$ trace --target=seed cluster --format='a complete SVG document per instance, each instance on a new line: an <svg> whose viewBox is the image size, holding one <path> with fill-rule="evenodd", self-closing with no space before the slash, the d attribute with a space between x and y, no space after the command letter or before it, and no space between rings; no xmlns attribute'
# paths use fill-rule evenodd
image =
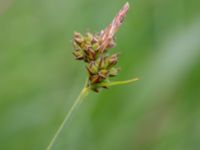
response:
<svg viewBox="0 0 200 150"><path fill-rule="evenodd" d="M113 67L117 64L118 60L118 54L114 53L116 54L109 55L108 50L109 49L113 48L115 46L114 37L115 34L119 28L119 27L122 23L127 12L129 7L128 3L124 5L124 6L119 12L110 25L104 30L97 34L86 33L85 35L81 35L80 33L76 32L74 34L73 43L74 47L74 51L73 54L77 60L81 60L85 62L86 63L86 67L89 77L88 83L88 87L94 91L98 92L100 88L108 88L104 85L106 84L100 84L102 83L109 82L109 78L112 77L116 76L118 74L119 68Z"/></svg>
<svg viewBox="0 0 200 150"><path fill-rule="evenodd" d="M74 47L75 51L73 53L76 59L79 60L83 60L87 64L86 68L89 75L89 83L88 83L92 90L97 91L98 91L99 87L99 83L105 82L109 80L107 78L116 76L119 70L120 69L113 67L117 64L118 58L118 54L108 55L107 50L115 46L114 41L111 42L104 48L101 47L102 43L101 36L99 35L93 35L90 33L86 33L85 37L79 33L75 32L74 35Z"/></svg>

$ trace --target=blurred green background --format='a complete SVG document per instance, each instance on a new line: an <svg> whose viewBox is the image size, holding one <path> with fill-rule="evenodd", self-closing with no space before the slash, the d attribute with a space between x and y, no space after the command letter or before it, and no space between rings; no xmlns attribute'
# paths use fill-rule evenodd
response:
<svg viewBox="0 0 200 150"><path fill-rule="evenodd" d="M82 104L70 120L59 137L53 149L58 150L200 150L200 0L129 0L130 10L124 23L117 35L117 47L111 51L121 51L119 65L123 69L115 80L122 80L134 77L139 77L140 81L127 85L113 87L108 90L104 90L98 94L92 92ZM126 1L122 0L20 0L0 0L0 150L44 150L84 84L84 80L86 76L84 65L74 60L72 53L71 39L74 31L87 32L85 31L97 32L106 27Z"/></svg>

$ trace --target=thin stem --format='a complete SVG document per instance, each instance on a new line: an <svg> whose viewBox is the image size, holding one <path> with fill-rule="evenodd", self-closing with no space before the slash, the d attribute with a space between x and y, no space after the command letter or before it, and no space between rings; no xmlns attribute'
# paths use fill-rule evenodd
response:
<svg viewBox="0 0 200 150"><path fill-rule="evenodd" d="M59 135L63 128L66 123L69 119L76 107L82 102L81 99L82 101L84 97L87 96L88 92L89 92L89 88L87 86L87 80L85 84L85 85L81 91L79 95L72 106L71 107L67 114L66 114L65 118L57 130L55 134L49 144L46 150L51 150L52 147L55 142L55 141Z"/></svg>
<svg viewBox="0 0 200 150"><path fill-rule="evenodd" d="M104 86L108 87L117 85L121 85L131 83L136 81L140 79L137 78L133 78L133 79L122 81L117 81L105 83L101 83L100 86Z"/></svg>

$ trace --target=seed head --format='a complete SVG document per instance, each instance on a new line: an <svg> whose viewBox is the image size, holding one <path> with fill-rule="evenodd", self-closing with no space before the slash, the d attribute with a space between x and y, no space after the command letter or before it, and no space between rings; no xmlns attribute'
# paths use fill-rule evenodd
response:
<svg viewBox="0 0 200 150"><path fill-rule="evenodd" d="M86 68L89 76L88 87L92 90L98 92L100 88L108 88L104 85L100 83L109 82L109 77L113 77L117 75L119 71L119 69L113 67L117 64L119 55L117 54L108 55L108 50L112 48L116 45L114 37L119 28L123 22L129 8L129 4L127 2L118 13L116 16L113 20L111 24L99 33L97 34L87 33L83 35L77 32L74 32L74 36L73 40L74 50L73 54L75 57L75 59L84 61L86 64Z"/></svg>

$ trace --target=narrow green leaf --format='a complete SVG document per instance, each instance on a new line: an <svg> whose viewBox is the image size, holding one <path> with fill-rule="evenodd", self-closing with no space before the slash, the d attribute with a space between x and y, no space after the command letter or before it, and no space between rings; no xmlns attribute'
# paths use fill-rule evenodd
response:
<svg viewBox="0 0 200 150"><path fill-rule="evenodd" d="M131 83L136 81L140 79L138 78L133 78L133 79L122 81L118 81L103 83L99 84L100 86L111 87L109 86L121 85Z"/></svg>

